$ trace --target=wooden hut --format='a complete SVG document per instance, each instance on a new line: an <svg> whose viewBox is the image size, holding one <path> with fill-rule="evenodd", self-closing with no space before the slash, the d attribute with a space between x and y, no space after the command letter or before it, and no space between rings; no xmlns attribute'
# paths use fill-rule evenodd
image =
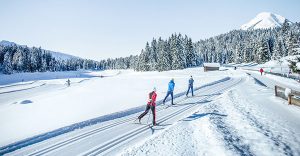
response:
<svg viewBox="0 0 300 156"><path fill-rule="evenodd" d="M220 66L220 64L218 63L205 63L203 64L204 70L204 72L210 71L214 71L219 70Z"/></svg>

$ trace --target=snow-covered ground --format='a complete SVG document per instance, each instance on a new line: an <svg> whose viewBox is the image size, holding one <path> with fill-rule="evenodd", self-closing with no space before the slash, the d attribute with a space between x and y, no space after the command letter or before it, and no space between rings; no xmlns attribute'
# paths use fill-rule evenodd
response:
<svg viewBox="0 0 300 156"><path fill-rule="evenodd" d="M227 71L222 71L217 74L210 72L204 73L202 68L193 68L180 71L156 72L135 72L130 70L116 71L108 71L84 73L75 72L67 73L29 73L4 76L2 80L4 83L10 80L17 79L14 77L30 79L32 81L13 84L8 84L4 86L0 86L0 121L1 125L0 134L0 146L2 146L30 137L76 123L101 116L139 106L144 106L147 99L147 94L151 91L153 87L157 87L158 99L160 100L165 96L168 83L171 78L175 78L175 94L186 91L187 87L187 82L190 75L193 75L195 82L195 87L214 81L218 80L231 74ZM67 76L76 78L71 78L71 88L65 85ZM81 77L77 78L73 75L85 75ZM110 76L102 78L93 76L101 76ZM57 77L63 79L52 79Z"/></svg>
<svg viewBox="0 0 300 156"><path fill-rule="evenodd" d="M13 143L20 140L41 134L76 123L118 112L125 112L125 116L78 129L65 134L47 138L41 142L32 140L15 145L22 149L16 150L12 145L5 148L0 148L0 153L6 150L12 155L21 155L33 153L39 154L43 153L52 155L63 154L94 154L102 151L109 152L105 154L118 155L300 155L300 127L299 118L300 108L292 105L287 105L287 101L274 96L273 84L279 82L287 85L298 86L296 81L276 76L261 75L257 72L239 69L235 70L221 68L221 71L203 72L203 68L192 68L183 70L160 72L135 72L131 70L92 72L87 72L84 77L71 78L71 87L66 87L65 82L67 77L31 80L27 82L8 84L0 86L0 147ZM165 96L168 82L171 78L175 78L175 94L185 92L187 88L187 81L191 74L195 80L195 88L213 82L217 82L202 88L195 92L196 96L191 98L178 97L175 101L176 106L165 109L161 105L157 106L157 120L160 125L150 129L145 125L131 124L141 111L126 115L126 111L140 106L144 108L149 90L156 86L159 101ZM262 86L257 80L267 85L269 87ZM148 121L147 117L142 120L142 124ZM233 85L237 86L230 89Z"/></svg>
<svg viewBox="0 0 300 156"><path fill-rule="evenodd" d="M121 152L121 155L300 155L300 115L300 108L296 106L288 106L286 101L274 96L273 90L257 84L252 77L247 76L246 80L240 85L226 92L211 102L204 105L192 114L173 125L166 130L136 144L136 145Z"/></svg>
<svg viewBox="0 0 300 156"><path fill-rule="evenodd" d="M67 72L46 72L26 73L16 73L11 75L1 74L0 75L0 88L14 86L16 86L31 83L31 81L46 80L62 79L73 78L88 78L100 76L103 74L109 76L115 75L117 71L108 71L98 72L78 71L71 71Z"/></svg>
<svg viewBox="0 0 300 156"><path fill-rule="evenodd" d="M288 61L296 61L296 60L300 55L293 55L295 56L290 56L284 57L278 60L272 60L267 62L263 64L259 64L251 62L252 63L242 63L238 64L232 63L225 66L230 67L238 67L238 69L244 69L246 72L251 73L255 73L253 74L259 73L260 68L264 69L264 74L262 75L269 78L274 80L273 84L281 85L281 86L286 87L293 88L299 91L300 91L300 74L291 72L290 68L289 67L290 62ZM274 85L270 86L274 89Z"/></svg>
<svg viewBox="0 0 300 156"><path fill-rule="evenodd" d="M296 55L292 56L287 56L282 58L278 60L271 60L263 64L259 64L251 62L251 63L232 64L228 64L232 66L236 66L246 69L258 70L257 71L261 68L263 68L265 72L279 73L285 75L289 74L290 70L289 66L290 62L288 61L296 61L296 58L299 57L300 57L300 55ZM297 75L296 73L292 73L292 75Z"/></svg>

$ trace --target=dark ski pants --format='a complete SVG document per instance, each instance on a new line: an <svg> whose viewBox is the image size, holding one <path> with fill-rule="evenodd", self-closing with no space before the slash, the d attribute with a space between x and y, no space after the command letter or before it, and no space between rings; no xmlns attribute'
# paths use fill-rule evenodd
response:
<svg viewBox="0 0 300 156"><path fill-rule="evenodd" d="M194 96L193 91L193 85L189 85L186 95L187 96L191 88L192 96Z"/></svg>
<svg viewBox="0 0 300 156"><path fill-rule="evenodd" d="M170 94L171 96L171 103L173 106L173 91L168 91L166 96L165 97L163 101L164 104L165 102L165 101Z"/></svg>
<svg viewBox="0 0 300 156"><path fill-rule="evenodd" d="M138 118L139 119L143 118L149 111L151 108L153 119L153 121L152 122L154 126L156 123L155 121L156 117L155 110L155 106L154 106L147 104L146 109Z"/></svg>

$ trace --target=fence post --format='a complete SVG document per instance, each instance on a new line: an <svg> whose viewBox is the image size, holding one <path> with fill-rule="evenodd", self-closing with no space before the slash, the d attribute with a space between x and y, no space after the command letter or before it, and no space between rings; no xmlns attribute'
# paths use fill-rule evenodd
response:
<svg viewBox="0 0 300 156"><path fill-rule="evenodd" d="M275 96L277 96L277 86L275 84Z"/></svg>
<svg viewBox="0 0 300 156"><path fill-rule="evenodd" d="M288 96L288 104L291 105L291 99L292 95L290 93Z"/></svg>

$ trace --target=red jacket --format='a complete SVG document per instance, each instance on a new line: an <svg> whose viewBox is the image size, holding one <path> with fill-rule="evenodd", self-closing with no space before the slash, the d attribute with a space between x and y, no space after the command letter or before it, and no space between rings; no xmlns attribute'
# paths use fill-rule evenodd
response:
<svg viewBox="0 0 300 156"><path fill-rule="evenodd" d="M147 104L149 105L156 106L156 99L157 95L154 91L152 95L150 100L149 98L149 100Z"/></svg>
<svg viewBox="0 0 300 156"><path fill-rule="evenodd" d="M261 73L265 71L261 68L260 71Z"/></svg>

